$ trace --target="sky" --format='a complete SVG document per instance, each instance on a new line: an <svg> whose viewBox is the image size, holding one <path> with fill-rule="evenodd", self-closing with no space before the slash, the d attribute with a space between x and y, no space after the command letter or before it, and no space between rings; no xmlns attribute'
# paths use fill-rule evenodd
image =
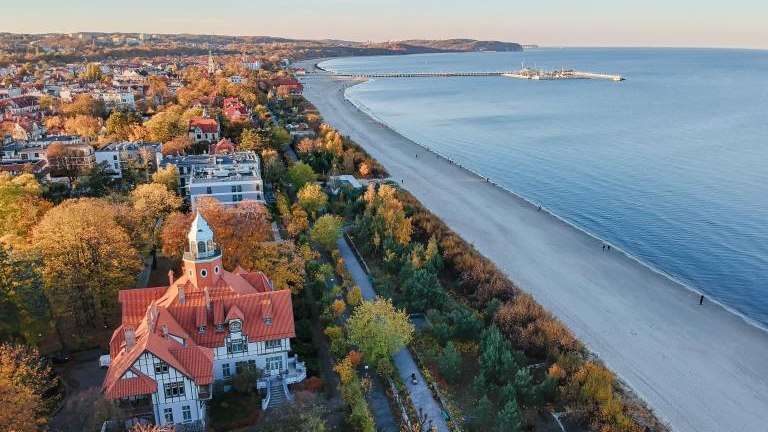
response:
<svg viewBox="0 0 768 432"><path fill-rule="evenodd" d="M0 32L31 33L94 31L117 32L177 33L274 36L309 39L340 39L362 41L382 41L418 38L425 39L468 38L556 46L725 47L768 49L768 0L538 0L519 1L505 0L223 0L133 0L126 2L83 0L37 0L30 3L19 1L3 1Z"/></svg>

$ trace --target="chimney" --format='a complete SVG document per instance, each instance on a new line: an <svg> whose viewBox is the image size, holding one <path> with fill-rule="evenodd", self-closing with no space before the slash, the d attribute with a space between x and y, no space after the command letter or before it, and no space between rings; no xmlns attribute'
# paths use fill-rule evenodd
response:
<svg viewBox="0 0 768 432"><path fill-rule="evenodd" d="M179 304L185 304L185 290L183 286L179 286L178 289L178 300Z"/></svg>
<svg viewBox="0 0 768 432"><path fill-rule="evenodd" d="M211 309L211 299L209 289L210 288L206 287L204 289L204 293L206 305L206 309L209 310Z"/></svg>
<svg viewBox="0 0 768 432"><path fill-rule="evenodd" d="M130 352L136 344L136 340L135 329L131 326L124 327L125 351Z"/></svg>
<svg viewBox="0 0 768 432"><path fill-rule="evenodd" d="M165 323L162 328L162 332L164 337L167 337L169 332L168 326Z"/></svg>
<svg viewBox="0 0 768 432"><path fill-rule="evenodd" d="M174 283L174 273L172 269L168 271L169 282L169 286L173 285Z"/></svg>

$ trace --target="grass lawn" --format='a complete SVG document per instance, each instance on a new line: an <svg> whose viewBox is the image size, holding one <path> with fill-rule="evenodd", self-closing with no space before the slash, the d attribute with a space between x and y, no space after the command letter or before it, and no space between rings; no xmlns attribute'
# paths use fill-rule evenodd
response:
<svg viewBox="0 0 768 432"><path fill-rule="evenodd" d="M217 432L222 431L226 431L251 425L255 423L261 412L261 399L257 394L251 395L244 395L233 392L222 394L213 398L209 404L210 428Z"/></svg>

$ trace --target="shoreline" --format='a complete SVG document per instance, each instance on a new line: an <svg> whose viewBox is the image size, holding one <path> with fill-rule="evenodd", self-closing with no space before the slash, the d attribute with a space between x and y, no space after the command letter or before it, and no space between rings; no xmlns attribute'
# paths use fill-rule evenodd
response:
<svg viewBox="0 0 768 432"><path fill-rule="evenodd" d="M678 284L683 288L697 295L705 295L705 301L713 303L744 320L747 325L754 326L768 335L768 326L723 303L718 299L710 296L691 285L643 260L571 221L566 218L551 211L541 203L537 202L521 193L497 183L468 167L456 162L449 157L443 154L402 135L384 121L371 112L369 108L360 102L356 103L346 96L346 89L365 83L367 79L358 81L344 86L344 99L354 106L356 110L372 119L385 128L427 151L432 153L483 180L487 179L490 184L503 190L535 209L540 206L541 211L594 239L611 246L612 249L652 271ZM365 109L360 108L361 104Z"/></svg>
<svg viewBox="0 0 768 432"><path fill-rule="evenodd" d="M450 227L492 261L517 285L554 314L659 416L676 430L697 431L759 430L765 426L758 413L768 411L768 336L764 327L713 299L707 298L703 307L698 305L698 291L619 249L615 253L598 251L601 244L609 244L554 213L537 211L538 204L511 190L486 180L484 176L404 137L345 97L345 89L360 82L319 73L301 77L309 87L305 93L329 123L355 140L382 163L394 177L409 182L401 184ZM473 203L446 201L445 187L452 185L458 199L466 198ZM413 150L431 152L436 158L413 158ZM311 67L322 60L305 61ZM505 244L516 244L514 250L506 249ZM510 220L517 224L516 229L508 226Z"/></svg>

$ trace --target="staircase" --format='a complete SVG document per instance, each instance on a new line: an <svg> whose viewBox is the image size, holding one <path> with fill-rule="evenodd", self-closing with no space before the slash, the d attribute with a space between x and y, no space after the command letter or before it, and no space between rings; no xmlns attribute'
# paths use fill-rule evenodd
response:
<svg viewBox="0 0 768 432"><path fill-rule="evenodd" d="M269 399L268 403L267 408L275 407L283 403L288 400L282 380L279 378L270 379L268 388L269 394Z"/></svg>

